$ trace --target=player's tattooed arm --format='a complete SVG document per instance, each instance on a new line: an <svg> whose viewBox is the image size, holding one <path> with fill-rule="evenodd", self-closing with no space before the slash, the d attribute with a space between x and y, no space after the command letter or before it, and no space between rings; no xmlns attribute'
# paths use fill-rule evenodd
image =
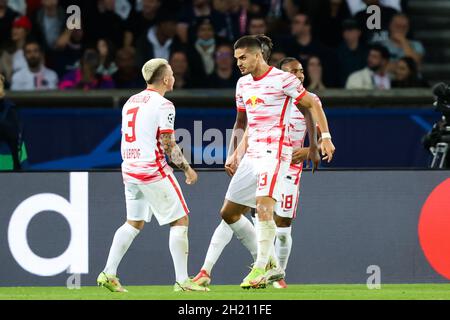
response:
<svg viewBox="0 0 450 320"><path fill-rule="evenodd" d="M163 147L165 154L169 157L170 161L176 165L180 169L185 172L191 168L178 145L176 143L175 138L173 133L166 133L161 135L161 143Z"/></svg>

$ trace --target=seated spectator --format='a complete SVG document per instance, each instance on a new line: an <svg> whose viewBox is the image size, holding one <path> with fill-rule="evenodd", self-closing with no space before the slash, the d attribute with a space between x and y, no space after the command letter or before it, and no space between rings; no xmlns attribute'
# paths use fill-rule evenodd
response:
<svg viewBox="0 0 450 320"><path fill-rule="evenodd" d="M113 44L109 40L103 39L99 39L97 43L97 50L99 54L99 58L100 62L99 66L97 69L97 73L106 76L111 76L117 71L117 67L114 61L115 54Z"/></svg>
<svg viewBox="0 0 450 320"><path fill-rule="evenodd" d="M11 85L11 90L17 91L32 90L50 90L57 89L58 79L56 72L45 67L43 63L44 57L40 44L36 41L31 40L26 43L24 47L24 51L27 67L21 69L13 74Z"/></svg>
<svg viewBox="0 0 450 320"><path fill-rule="evenodd" d="M362 33L356 21L351 19L349 19L344 21L343 26L343 40L337 50L338 66L339 70L338 74L340 87L344 87L347 79L350 74L365 67L367 62L368 50L361 40Z"/></svg>
<svg viewBox="0 0 450 320"><path fill-rule="evenodd" d="M158 16L155 26L151 27L146 34L142 35L137 41L137 43L138 65L144 65L149 60L153 58L162 58L168 60L172 51L180 48L181 44L176 34L176 26L177 22L175 16L168 12L161 12Z"/></svg>
<svg viewBox="0 0 450 320"><path fill-rule="evenodd" d="M380 45L373 45L369 51L369 54L367 60L367 67L359 71L352 73L349 77L346 84L346 89L374 89L385 90L391 88L391 81L390 76L387 71L389 66L390 56L389 51L384 47Z"/></svg>
<svg viewBox="0 0 450 320"><path fill-rule="evenodd" d="M269 65L274 67L278 66L279 62L285 58L286 58L286 54L284 52L280 51L273 51L271 55L269 61Z"/></svg>
<svg viewBox="0 0 450 320"><path fill-rule="evenodd" d="M212 0L213 5L213 9L210 21L211 21L213 27L216 32L216 36L230 42L237 40L239 36L239 22L238 20L239 16L235 13L232 12L232 1L228 0Z"/></svg>
<svg viewBox="0 0 450 320"><path fill-rule="evenodd" d="M238 20L238 25L239 37L243 36L247 34L247 27L249 23L250 14L251 16L250 9L250 4L251 6L250 0L242 0L240 1L233 1L231 4L231 12L233 12L236 16Z"/></svg>
<svg viewBox="0 0 450 320"><path fill-rule="evenodd" d="M174 51L171 56L169 62L172 68L173 74L175 79L174 88L179 89L183 89L192 88L193 86L192 77L191 79L190 73L187 55L184 51Z"/></svg>
<svg viewBox="0 0 450 320"><path fill-rule="evenodd" d="M191 4L185 4L181 11L178 19L177 28L177 34L182 43L186 44L193 37L189 35L191 28L195 25L198 18L205 18L203 17L211 18L212 8L209 0L193 0Z"/></svg>
<svg viewBox="0 0 450 320"><path fill-rule="evenodd" d="M326 88L323 82L322 77L323 71L321 62L319 57L315 56L312 56L308 59L306 67L307 81L305 82L305 86L308 91L318 91L326 89Z"/></svg>
<svg viewBox="0 0 450 320"><path fill-rule="evenodd" d="M392 88L404 88L425 87L429 87L428 83L419 77L417 65L415 61L410 57L403 57L397 62L396 67L394 71L394 78L392 81Z"/></svg>
<svg viewBox="0 0 450 320"><path fill-rule="evenodd" d="M345 0L321 0L322 8L319 14L316 18L316 23L314 23L314 30L318 30L316 33L319 40L326 45L333 48L337 47L342 40L342 25L344 20L350 18L350 13L349 9Z"/></svg>
<svg viewBox="0 0 450 320"><path fill-rule="evenodd" d="M97 4L94 10L85 10L84 23L83 28L88 31L85 35L88 44L94 46L98 39L103 38L108 39L118 48L123 47L125 40L125 23L120 16L115 13L115 0L96 0Z"/></svg>
<svg viewBox="0 0 450 320"><path fill-rule="evenodd" d="M73 69L77 67L77 64L81 58L83 53L84 32L83 29L76 29L68 32L68 38L61 41L60 48L59 46L56 52L58 58L54 60L55 70L60 78L61 77Z"/></svg>
<svg viewBox="0 0 450 320"><path fill-rule="evenodd" d="M366 44L373 44L378 42L382 42L388 40L389 36L389 24L392 18L397 12L396 10L390 7L384 6L381 4L380 0L363 0L366 6L377 5L380 9L381 29L367 29L367 22L370 17L373 13L367 13L366 8L357 13L354 18L359 23L361 31L363 29L363 34Z"/></svg>
<svg viewBox="0 0 450 320"><path fill-rule="evenodd" d="M395 62L403 57L411 57L419 67L421 63L425 52L425 50L421 42L408 39L407 36L409 32L410 28L409 18L403 14L396 14L392 19L389 28L389 39L381 43L390 51L392 61Z"/></svg>
<svg viewBox="0 0 450 320"><path fill-rule="evenodd" d="M127 21L126 25L125 46L135 45L137 39L141 37L145 33L154 25L156 20L158 11L161 5L161 0L142 0L142 9L139 11L132 11Z"/></svg>
<svg viewBox="0 0 450 320"><path fill-rule="evenodd" d="M332 87L337 85L337 76L334 70L335 66L337 65L336 58L333 52L313 37L311 23L309 17L304 14L300 13L295 15L295 17L292 23L292 38L286 42L288 46L286 50L287 55L297 58L305 66L307 61L312 56L317 56L323 64L323 81L327 87Z"/></svg>
<svg viewBox="0 0 450 320"><path fill-rule="evenodd" d="M117 52L115 61L118 69L113 75L114 84L117 89L126 89L141 88L145 87L145 83L142 78L140 71L136 65L135 61L136 55L136 50L132 47L124 47Z"/></svg>
<svg viewBox="0 0 450 320"><path fill-rule="evenodd" d="M224 43L218 46L215 55L215 72L208 77L207 82L210 88L235 88L238 80L240 76L237 71L237 68L234 67L233 47L229 44Z"/></svg>
<svg viewBox="0 0 450 320"><path fill-rule="evenodd" d="M27 67L26 59L25 58L23 49L32 26L30 20L25 16L16 19L13 23L11 31L11 37L12 41L9 46L3 52L0 58L0 73L5 75L7 83L10 83L12 78L13 73Z"/></svg>
<svg viewBox="0 0 450 320"><path fill-rule="evenodd" d="M188 49L189 64L192 70L196 70L194 74L192 74L195 87L207 87L206 78L214 72L215 63L214 58L216 47L215 31L211 22L208 18L198 20L196 27L197 36L195 41Z"/></svg>
<svg viewBox="0 0 450 320"><path fill-rule="evenodd" d="M253 16L249 18L248 27L248 34L251 35L267 34L267 23L264 16Z"/></svg>
<svg viewBox="0 0 450 320"><path fill-rule="evenodd" d="M66 29L66 23L67 17L65 11L59 4L59 0L42 0L42 8L36 12L32 20L33 29L32 34L43 46L44 53L55 49L58 40Z"/></svg>
<svg viewBox="0 0 450 320"><path fill-rule="evenodd" d="M80 67L72 71L65 75L59 85L59 88L63 90L66 89L81 89L85 90L98 89L109 89L114 88L114 83L111 77L96 73L100 63L99 54L93 49L86 49L80 62Z"/></svg>
<svg viewBox="0 0 450 320"><path fill-rule="evenodd" d="M14 21L19 15L19 14L11 9L7 6L8 2L8 0L0 0L0 36L1 34L0 41L0 50L6 46L11 40L11 33L12 25Z"/></svg>

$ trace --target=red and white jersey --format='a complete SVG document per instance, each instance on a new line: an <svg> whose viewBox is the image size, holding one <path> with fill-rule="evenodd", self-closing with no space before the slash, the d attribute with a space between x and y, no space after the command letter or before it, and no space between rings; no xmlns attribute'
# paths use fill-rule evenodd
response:
<svg viewBox="0 0 450 320"><path fill-rule="evenodd" d="M175 108L173 104L155 91L147 89L131 97L125 104L122 110L122 129L121 152L123 161L122 164L122 175L125 182L137 184L145 184L159 181L172 171L171 167L167 163L159 140L161 133L174 133Z"/></svg>
<svg viewBox="0 0 450 320"><path fill-rule="evenodd" d="M237 83L236 94L236 103L238 111L242 112L246 111L248 122L248 143L247 156L253 158L261 158L272 155L277 159L284 161L290 161L292 153L292 145L288 134L289 130L288 126L291 114L291 110L294 106L306 93L300 81L293 75L273 67L271 67L265 74L258 78L254 78L251 74L241 77Z"/></svg>
<svg viewBox="0 0 450 320"><path fill-rule="evenodd" d="M306 121L302 112L300 112L296 106L293 106L291 110L291 114L289 128L289 135L293 148L292 149L303 148L306 135L307 131ZM299 170L301 171L303 167L303 163L298 164L292 164L288 173L292 174ZM320 98L316 95L314 93L308 92L309 96L310 95L322 106Z"/></svg>

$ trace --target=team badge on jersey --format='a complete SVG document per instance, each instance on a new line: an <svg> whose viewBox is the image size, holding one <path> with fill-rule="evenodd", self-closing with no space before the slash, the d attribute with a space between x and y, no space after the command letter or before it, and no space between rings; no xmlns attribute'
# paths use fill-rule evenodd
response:
<svg viewBox="0 0 450 320"><path fill-rule="evenodd" d="M246 101L246 105L250 105L250 103L253 108L257 106L255 105L262 104L264 103L264 100L261 99L256 96L252 96L251 98Z"/></svg>
<svg viewBox="0 0 450 320"><path fill-rule="evenodd" d="M171 112L168 116L168 120L170 124L173 124L174 123L174 119L175 115L172 113Z"/></svg>

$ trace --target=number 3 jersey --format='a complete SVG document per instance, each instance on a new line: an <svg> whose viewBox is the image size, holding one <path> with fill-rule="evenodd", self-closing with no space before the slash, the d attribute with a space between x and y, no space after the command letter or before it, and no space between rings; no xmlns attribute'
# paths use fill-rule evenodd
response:
<svg viewBox="0 0 450 320"><path fill-rule="evenodd" d="M155 91L147 89L131 97L125 104L122 110L122 138L121 142L122 168L122 174L124 182L138 184L147 184L161 180L173 171L166 161L163 150L160 144L160 135L166 133L174 133L175 109L174 105L168 100Z"/></svg>

